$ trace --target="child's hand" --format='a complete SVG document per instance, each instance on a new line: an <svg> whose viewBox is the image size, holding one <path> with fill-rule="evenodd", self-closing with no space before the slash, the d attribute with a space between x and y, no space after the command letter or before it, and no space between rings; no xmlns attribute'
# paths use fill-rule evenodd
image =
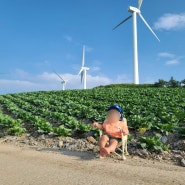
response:
<svg viewBox="0 0 185 185"><path fill-rule="evenodd" d="M125 131L126 130L119 127L117 128L119 129L122 134L123 132L123 135L128 135L128 131L128 127L126 128L127 130Z"/></svg>
<svg viewBox="0 0 185 185"><path fill-rule="evenodd" d="M99 123L98 122L94 122L92 125L92 127L98 127Z"/></svg>

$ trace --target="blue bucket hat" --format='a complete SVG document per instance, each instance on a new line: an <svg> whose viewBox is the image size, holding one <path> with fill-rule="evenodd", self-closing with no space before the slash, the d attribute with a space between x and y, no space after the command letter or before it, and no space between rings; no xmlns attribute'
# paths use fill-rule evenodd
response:
<svg viewBox="0 0 185 185"><path fill-rule="evenodd" d="M120 106L116 105L111 105L113 106L108 107L107 111L113 110L117 110L121 115L120 120L121 122L123 120L123 116L122 113L123 115L123 110Z"/></svg>

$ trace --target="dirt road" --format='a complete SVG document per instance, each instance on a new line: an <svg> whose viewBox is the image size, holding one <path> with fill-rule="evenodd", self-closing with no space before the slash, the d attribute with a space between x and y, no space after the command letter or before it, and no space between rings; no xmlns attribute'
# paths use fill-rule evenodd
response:
<svg viewBox="0 0 185 185"><path fill-rule="evenodd" d="M125 161L118 161L116 162L112 159L98 159L94 158L93 154L83 153L78 152L58 151L53 152L45 150L41 150L39 151L27 148L22 148L15 146L4 144L0 144L0 185L82 185L121 185L125 184L130 185L167 185L171 184L180 185L185 185L185 168L163 163L155 162L137 158L129 158Z"/></svg>

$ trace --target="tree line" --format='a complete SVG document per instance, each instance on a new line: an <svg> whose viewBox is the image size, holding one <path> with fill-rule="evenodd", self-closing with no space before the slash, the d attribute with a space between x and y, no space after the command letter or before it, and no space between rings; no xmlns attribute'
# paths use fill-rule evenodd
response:
<svg viewBox="0 0 185 185"><path fill-rule="evenodd" d="M152 84L124 84L126 83L120 84L115 84L103 85L95 87L94 86L95 90L97 88L119 88L117 87L122 88L151 88L160 87L173 88L177 87L178 88L182 87L185 88L185 79L181 81L175 80L172 76L169 81L166 81L162 79L159 79L158 82L156 82Z"/></svg>
<svg viewBox="0 0 185 185"><path fill-rule="evenodd" d="M185 79L181 81L175 80L172 76L169 81L166 81L162 79L159 79L157 83L156 81L154 84L155 87L185 87Z"/></svg>

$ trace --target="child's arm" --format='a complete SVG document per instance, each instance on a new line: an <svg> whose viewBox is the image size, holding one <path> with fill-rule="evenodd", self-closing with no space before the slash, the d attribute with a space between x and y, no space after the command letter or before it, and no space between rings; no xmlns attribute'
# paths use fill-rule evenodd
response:
<svg viewBox="0 0 185 185"><path fill-rule="evenodd" d="M99 122L94 122L92 125L92 127L95 127L101 130L103 130L103 125L98 123Z"/></svg>

